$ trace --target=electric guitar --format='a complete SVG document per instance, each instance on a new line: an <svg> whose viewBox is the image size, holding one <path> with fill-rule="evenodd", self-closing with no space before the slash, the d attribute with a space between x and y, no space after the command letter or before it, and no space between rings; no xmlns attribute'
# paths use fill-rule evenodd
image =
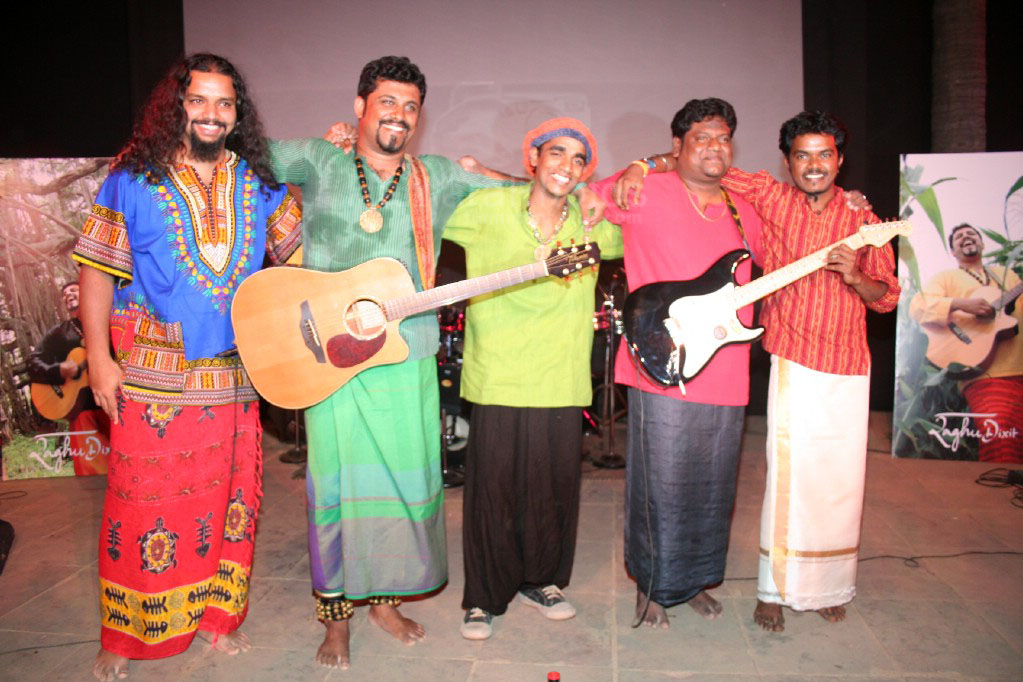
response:
<svg viewBox="0 0 1023 682"><path fill-rule="evenodd" d="M291 267L278 267L262 270L245 279L238 288L232 304L232 316L237 346L243 363L256 390L271 403L287 409L299 409L320 402L362 370L379 365L400 362L408 357L408 348L397 328L405 317L548 275L565 277L599 263L600 253L596 243L558 247L546 260L418 292L409 273L397 259L377 258L343 272L329 273Z"/></svg>
<svg viewBox="0 0 1023 682"><path fill-rule="evenodd" d="M1005 292L994 286L982 286L969 293L970 298L980 297L989 302L996 312L994 318L986 319L958 310L951 313L951 319L946 325L924 324L920 326L928 338L927 359L940 368L948 368L947 374L957 379L972 378L982 373L992 360L996 342L1009 338L1018 333L1019 320L1005 312L1006 307L1023 293L1023 283Z"/></svg>
<svg viewBox="0 0 1023 682"><path fill-rule="evenodd" d="M86 357L86 350L81 347L76 347L70 351L66 359L74 362L79 366L79 370L74 377L66 379L63 384L55 385L43 383L32 383L30 387L31 398L33 403L40 415L49 420L54 421L66 418L71 412L77 403L81 390L89 386Z"/></svg>
<svg viewBox="0 0 1023 682"><path fill-rule="evenodd" d="M737 317L738 310L827 265L827 253L843 242L855 251L865 245L881 246L897 235L910 235L913 227L906 220L863 226L854 234L744 285L738 286L734 279L739 264L751 256L745 250L736 250L725 254L703 274L693 280L657 282L642 286L629 294L625 302L623 316L628 347L652 380L666 386L679 385L684 393L684 383L694 378L723 346L740 343L751 343L764 333L763 327L747 328Z"/></svg>

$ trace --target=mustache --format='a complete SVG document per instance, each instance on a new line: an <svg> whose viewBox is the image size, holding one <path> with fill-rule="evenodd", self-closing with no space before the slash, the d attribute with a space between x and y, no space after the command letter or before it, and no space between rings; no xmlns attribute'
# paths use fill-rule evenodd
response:
<svg viewBox="0 0 1023 682"><path fill-rule="evenodd" d="M409 126L406 122L398 120L381 120L379 125L393 125L402 127L406 132L410 130Z"/></svg>
<svg viewBox="0 0 1023 682"><path fill-rule="evenodd" d="M197 119L192 121L191 124L193 126L198 125L217 126L226 129L226 124L220 121L213 119L205 119L201 120Z"/></svg>

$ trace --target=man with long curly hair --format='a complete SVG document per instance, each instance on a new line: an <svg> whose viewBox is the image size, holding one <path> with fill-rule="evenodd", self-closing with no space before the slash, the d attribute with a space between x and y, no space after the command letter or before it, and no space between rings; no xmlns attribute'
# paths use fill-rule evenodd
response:
<svg viewBox="0 0 1023 682"><path fill-rule="evenodd" d="M185 651L198 631L203 631L216 649L232 655L251 647L238 629L246 614L261 469L261 432L255 393L234 351L229 302L241 281L261 266L264 250L275 263L285 260L298 248L300 212L295 201L271 173L262 128L242 77L228 61L213 54L197 54L181 59L155 88L126 147L117 155L71 257L81 264L81 311L92 389L97 403L111 418L111 452L100 544L101 647L92 672L101 681L127 677L127 660L161 658Z"/></svg>

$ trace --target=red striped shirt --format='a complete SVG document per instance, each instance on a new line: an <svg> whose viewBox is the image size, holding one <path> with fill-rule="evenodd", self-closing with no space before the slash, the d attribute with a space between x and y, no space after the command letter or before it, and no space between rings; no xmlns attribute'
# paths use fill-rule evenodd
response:
<svg viewBox="0 0 1023 682"><path fill-rule="evenodd" d="M864 375L869 373L870 355L866 337L865 311L867 307L878 312L888 312L895 308L900 291L894 272L894 256L890 243L878 248L867 246L858 252L858 266L865 275L888 284L887 293L875 302L865 303L854 289L844 283L839 273L820 269L765 298L760 321L766 328L763 344L767 351L818 371L846 375ZM819 215L811 209L805 194L792 185L779 182L764 170L753 174L732 168L721 184L752 203L764 221L762 241L764 272L768 273L855 233L861 225L881 222L872 212L849 210L843 191L838 186L830 202Z"/></svg>

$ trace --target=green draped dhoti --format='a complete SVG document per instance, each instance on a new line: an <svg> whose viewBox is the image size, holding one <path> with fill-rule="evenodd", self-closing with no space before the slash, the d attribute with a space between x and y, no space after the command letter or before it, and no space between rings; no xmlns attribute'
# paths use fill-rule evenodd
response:
<svg viewBox="0 0 1023 682"><path fill-rule="evenodd" d="M307 494L308 501L310 562L314 592L323 597L344 595L351 600L380 595L407 595L432 591L447 581L447 573L442 482L440 466L440 415L435 358L375 367L362 372L321 403L307 409L305 415L308 438Z"/></svg>

